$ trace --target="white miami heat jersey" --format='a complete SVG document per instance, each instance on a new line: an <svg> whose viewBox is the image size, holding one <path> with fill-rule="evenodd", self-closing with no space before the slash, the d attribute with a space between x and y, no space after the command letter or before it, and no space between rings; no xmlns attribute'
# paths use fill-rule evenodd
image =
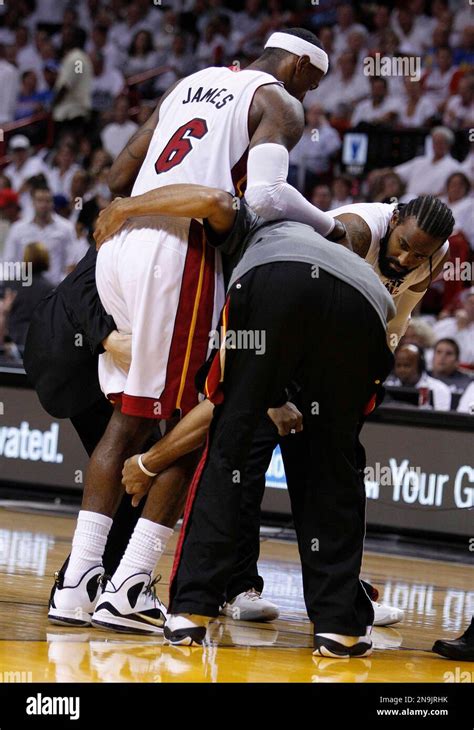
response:
<svg viewBox="0 0 474 730"><path fill-rule="evenodd" d="M246 175L245 154L249 146L248 115L254 94L260 86L270 84L282 84L269 74L252 70L234 71L225 67L210 67L189 76L182 80L163 102L160 108L159 121L152 137L146 157L134 184L131 196L142 194L154 188L177 183L194 183L219 188L231 193L240 193L239 184Z"/></svg>
<svg viewBox="0 0 474 730"><path fill-rule="evenodd" d="M429 261L426 261L406 275L398 278L389 278L383 275L379 268L378 261L381 240L387 233L390 221L395 208L395 204L374 203L354 203L331 210L330 215L335 216L350 213L360 216L369 226L371 233L371 243L365 259L374 269L382 282L392 296L396 304L398 298L403 292L426 279L430 273ZM432 269L434 269L442 259L449 247L447 240L435 253L432 258Z"/></svg>

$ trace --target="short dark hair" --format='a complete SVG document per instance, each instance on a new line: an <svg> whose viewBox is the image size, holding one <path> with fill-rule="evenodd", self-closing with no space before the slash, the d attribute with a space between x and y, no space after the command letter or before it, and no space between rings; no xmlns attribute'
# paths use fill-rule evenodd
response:
<svg viewBox="0 0 474 730"><path fill-rule="evenodd" d="M446 183L446 187L450 185L451 180L456 177L460 177L461 178L463 183L466 190L466 195L470 192L471 188L471 184L469 179L468 178L463 172L459 171L454 171L456 172L451 173L447 179Z"/></svg>
<svg viewBox="0 0 474 730"><path fill-rule="evenodd" d="M437 347L437 346L442 343L446 343L453 347L454 351L455 351L456 359L459 360L460 354L460 349L458 344L454 339L450 338L442 338L436 342L434 348L435 351Z"/></svg>

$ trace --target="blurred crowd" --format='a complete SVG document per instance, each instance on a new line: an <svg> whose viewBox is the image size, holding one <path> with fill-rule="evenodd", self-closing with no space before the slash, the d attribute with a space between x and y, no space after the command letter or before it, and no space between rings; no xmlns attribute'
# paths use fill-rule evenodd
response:
<svg viewBox="0 0 474 730"><path fill-rule="evenodd" d="M392 386L423 388L429 381L434 408L474 411L474 290L473 286L474 238L473 191L474 175L474 6L464 0L405 0L398 2L374 2L255 0L10 0L0 4L0 121L5 145L0 163L0 303L0 354L6 362L20 362L29 319L36 303L67 275L87 251L97 214L111 200L107 182L110 165L136 130L148 119L163 92L178 79L212 64L244 68L260 54L268 35L282 27L304 26L317 33L330 57L330 70L317 89L305 98L306 126L302 139L291 153L289 180L323 211L356 202L405 202L421 194L437 194L452 208L457 226L450 241L454 275L434 280L399 348ZM344 134L349 130L404 135L419 140L409 148L419 152L385 167L366 166L364 175L343 164ZM382 65L374 75L368 62L383 58L406 61L405 72L383 71ZM7 276L13 262L22 262L33 278L29 286Z"/></svg>

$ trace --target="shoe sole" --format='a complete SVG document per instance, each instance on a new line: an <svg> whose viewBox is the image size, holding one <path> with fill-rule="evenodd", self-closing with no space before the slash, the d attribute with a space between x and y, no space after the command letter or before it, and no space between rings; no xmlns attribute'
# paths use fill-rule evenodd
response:
<svg viewBox="0 0 474 730"><path fill-rule="evenodd" d="M101 619L93 617L91 621L91 625L96 628L124 633L129 633L153 635L163 633L163 626L160 627L149 624L147 624L123 617L119 618L112 615L109 615Z"/></svg>
<svg viewBox="0 0 474 730"><path fill-rule="evenodd" d="M372 654L373 646L364 642L357 644L352 647L345 647L341 644L329 640L328 643L322 643L313 650L313 655L328 658L340 659L343 658L362 658Z"/></svg>
<svg viewBox="0 0 474 730"><path fill-rule="evenodd" d="M81 627L89 627L91 624L91 620L82 620L75 617L75 610L67 610L53 609L51 608L48 613L48 620L51 624Z"/></svg>
<svg viewBox="0 0 474 730"><path fill-rule="evenodd" d="M202 627L197 627L193 629L184 630L170 631L165 625L164 630L164 644L174 646L202 646L206 635L206 628ZM179 636L182 632L183 636Z"/></svg>
<svg viewBox="0 0 474 730"><path fill-rule="evenodd" d="M474 650L473 648L471 654L467 654L457 650L456 648L443 646L436 641L432 648L432 652L438 655L451 660L460 661L474 661Z"/></svg>

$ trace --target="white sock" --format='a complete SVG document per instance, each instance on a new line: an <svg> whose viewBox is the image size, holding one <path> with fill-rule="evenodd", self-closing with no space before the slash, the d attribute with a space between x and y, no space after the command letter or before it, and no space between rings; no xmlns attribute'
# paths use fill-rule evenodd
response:
<svg viewBox="0 0 474 730"><path fill-rule="evenodd" d="M137 523L121 561L111 580L117 590L123 582L133 574L146 572L151 574L164 551L168 541L173 533L173 529L153 522L144 518L140 518Z"/></svg>
<svg viewBox="0 0 474 730"><path fill-rule="evenodd" d="M70 586L76 585L85 573L91 568L102 564L102 559L108 535L113 522L110 517L94 512L82 510L79 513L76 528L73 539L71 554L68 566L66 570L64 584Z"/></svg>

